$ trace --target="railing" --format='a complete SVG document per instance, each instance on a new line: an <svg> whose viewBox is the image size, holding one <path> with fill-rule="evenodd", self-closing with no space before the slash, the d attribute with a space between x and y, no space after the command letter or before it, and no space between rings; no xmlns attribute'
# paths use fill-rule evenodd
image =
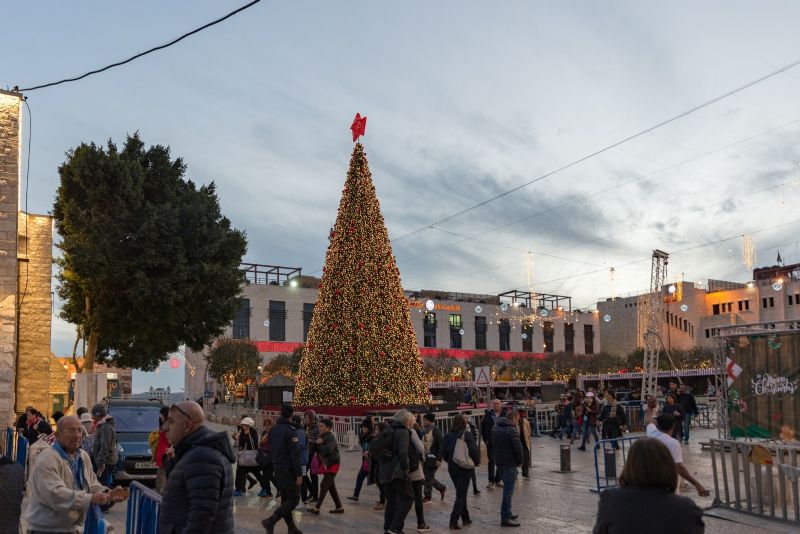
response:
<svg viewBox="0 0 800 534"><path fill-rule="evenodd" d="M597 442L594 447L594 462L596 477L596 490L591 490L598 493L602 490L618 486L618 473L621 473L627 457L627 453L633 441L643 436L639 435L609 439L604 439ZM618 452L621 452L621 458L616 457Z"/></svg>
<svg viewBox="0 0 800 534"><path fill-rule="evenodd" d="M158 526L160 507L162 499L160 494L136 481L130 483L126 522L126 534L158 534Z"/></svg>
<svg viewBox="0 0 800 534"><path fill-rule="evenodd" d="M764 442L760 443L718 439L710 439L715 496L714 506L727 508L737 511L770 519L787 522L793 525L800 525L800 492L798 488L800 447Z"/></svg>
<svg viewBox="0 0 800 534"><path fill-rule="evenodd" d="M23 435L18 433L15 429L8 427L3 433L3 455L15 461L24 467L27 467L27 463L28 441Z"/></svg>
<svg viewBox="0 0 800 534"><path fill-rule="evenodd" d="M2 454L10 459L14 459L14 429L9 427L4 430L3 435L3 441Z"/></svg>

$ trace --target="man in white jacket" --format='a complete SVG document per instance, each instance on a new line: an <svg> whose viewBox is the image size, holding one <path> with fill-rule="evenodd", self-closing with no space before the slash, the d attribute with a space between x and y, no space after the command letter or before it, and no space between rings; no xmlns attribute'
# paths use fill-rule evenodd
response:
<svg viewBox="0 0 800 534"><path fill-rule="evenodd" d="M91 461L88 454L80 448L83 432L80 420L73 416L65 416L59 420L55 434L56 441L53 446L40 453L28 481L28 493L29 497L25 513L28 534L58 533L71 534L82 531L86 514L91 505L106 505L112 500L107 488L101 485L92 469Z"/></svg>

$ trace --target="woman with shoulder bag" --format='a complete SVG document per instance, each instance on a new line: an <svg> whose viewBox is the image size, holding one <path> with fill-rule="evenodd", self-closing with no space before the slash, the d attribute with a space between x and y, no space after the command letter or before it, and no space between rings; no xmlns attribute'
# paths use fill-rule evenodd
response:
<svg viewBox="0 0 800 534"><path fill-rule="evenodd" d="M245 486L247 475L251 473L260 481L261 479L260 468L256 459L258 448L259 439L258 434L254 427L254 420L249 417L244 417L239 426L240 429L234 437L237 444L237 465L235 479L235 486L234 497L242 496L246 493Z"/></svg>
<svg viewBox="0 0 800 534"><path fill-rule="evenodd" d="M344 512L342 505L335 483L335 477L338 472L340 463L340 456L338 443L332 431L333 423L331 419L321 419L319 422L319 437L316 441L317 460L319 464L318 473L324 476L320 486L319 497L314 508L309 508L309 512L318 515L323 502L328 492L330 493L335 505L335 509L329 511L332 513L339 514Z"/></svg>
<svg viewBox="0 0 800 534"><path fill-rule="evenodd" d="M445 436L443 440L443 458L448 464L448 471L456 490L456 497L450 517L450 530L457 530L462 528L458 523L460 519L465 526L472 523L467 507L467 494L472 474L480 462L480 453L473 434L467 430L467 421L463 414L459 414L454 417L451 429Z"/></svg>
<svg viewBox="0 0 800 534"><path fill-rule="evenodd" d="M410 431L410 445L408 450L409 460L409 476L411 481L414 494L414 501L415 513L417 520L417 532L429 531L430 527L425 523L423 502L424 494L424 484L425 478L423 466L424 452L424 445L420 437L419 423L416 423Z"/></svg>

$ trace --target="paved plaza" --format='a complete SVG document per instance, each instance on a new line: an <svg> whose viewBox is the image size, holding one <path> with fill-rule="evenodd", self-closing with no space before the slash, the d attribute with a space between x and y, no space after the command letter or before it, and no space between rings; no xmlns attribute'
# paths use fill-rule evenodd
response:
<svg viewBox="0 0 800 534"><path fill-rule="evenodd" d="M534 439L532 476L530 480L518 480L514 501L514 510L523 526L518 529L501 528L499 514L502 489L486 490L486 466L478 469L479 496L469 495L468 505L474 524L463 530L480 534L507 532L555 534L592 532L599 497L590 491L595 485L593 453L572 449L572 473L559 474L559 440L546 436ZM337 477L337 486L345 508L344 515L332 515L326 512L334 506L329 496L319 517L305 512L302 503L296 512L297 524L306 533L360 532L381 534L382 530L382 512L372 510L378 496L374 486L365 486L357 503L345 499L352 491L360 462L358 452L342 452L342 468ZM243 534L264 533L260 522L278 502L257 498L258 489L254 488L247 496L235 499L236 532ZM702 451L697 439L706 439L717 434L713 431L704 430L693 434L693 442L683 448L687 467L706 488L713 492L710 452ZM796 528L751 520L750 525L705 516L706 534L750 534L756 532L799 532ZM446 468L439 469L438 478L449 487L444 503L438 501L438 493L434 491L434 501L425 506L425 519L434 532L448 532L449 515L454 496ZM116 506L108 516L119 532L124 532L125 506ZM692 487L681 493L693 498L702 509L709 509L713 497L700 498ZM406 522L406 532L415 532L416 521L413 508ZM234 431L232 427L210 424L213 428ZM281 523L275 528L278 533L286 532L285 524ZM644 524L641 532L648 532Z"/></svg>

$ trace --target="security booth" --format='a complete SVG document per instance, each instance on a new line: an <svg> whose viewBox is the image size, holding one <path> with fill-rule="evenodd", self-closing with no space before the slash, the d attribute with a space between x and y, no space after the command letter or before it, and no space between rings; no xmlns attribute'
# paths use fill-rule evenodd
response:
<svg viewBox="0 0 800 534"><path fill-rule="evenodd" d="M279 406L284 403L289 403L293 402L295 387L295 381L292 379L281 374L276 374L265 383L258 386L258 405L262 407L267 406Z"/></svg>

